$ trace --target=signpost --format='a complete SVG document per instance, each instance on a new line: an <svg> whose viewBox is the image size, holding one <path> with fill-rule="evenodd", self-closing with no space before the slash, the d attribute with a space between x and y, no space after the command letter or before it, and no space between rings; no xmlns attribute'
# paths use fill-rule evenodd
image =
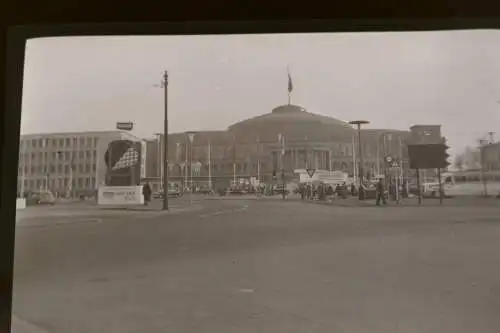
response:
<svg viewBox="0 0 500 333"><path fill-rule="evenodd" d="M133 129L134 123L130 121L128 122L117 122L116 125L116 129L118 130L122 130L131 131Z"/></svg>

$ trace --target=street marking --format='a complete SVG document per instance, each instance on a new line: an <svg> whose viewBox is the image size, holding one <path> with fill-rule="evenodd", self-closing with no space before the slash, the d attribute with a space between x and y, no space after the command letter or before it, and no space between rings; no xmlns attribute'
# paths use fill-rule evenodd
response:
<svg viewBox="0 0 500 333"><path fill-rule="evenodd" d="M234 208L226 210L220 210L213 212L200 215L199 216L200 218L204 218L221 215L224 214L241 212L245 212L248 208L248 205L244 205L243 207L239 208Z"/></svg>
<svg viewBox="0 0 500 333"><path fill-rule="evenodd" d="M43 224L32 224L22 225L22 223L17 222L19 228L45 228L61 226L68 225L80 224L91 223L102 223L102 219L91 218L91 219L69 220L60 221L56 222L50 222Z"/></svg>
<svg viewBox="0 0 500 333"><path fill-rule="evenodd" d="M210 213L200 215L199 217L201 218L212 217L210 216L215 216L223 214L223 211L218 211Z"/></svg>
<svg viewBox="0 0 500 333"><path fill-rule="evenodd" d="M252 289L239 289L238 291L242 293L254 293L254 290Z"/></svg>

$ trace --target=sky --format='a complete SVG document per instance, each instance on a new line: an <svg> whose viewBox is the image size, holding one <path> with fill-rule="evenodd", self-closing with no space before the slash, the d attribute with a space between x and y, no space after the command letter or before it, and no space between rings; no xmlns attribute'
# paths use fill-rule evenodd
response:
<svg viewBox="0 0 500 333"><path fill-rule="evenodd" d="M169 74L169 132L182 132L188 130L223 130L235 122L269 112L275 107L288 102L288 65L293 82L292 103L303 106L307 111L337 118L345 121L363 119L371 121L369 127L406 130L414 124L440 124L454 155L469 145L476 145L478 139L491 131L500 133L500 31L470 31L298 34L182 36L72 37L34 39L27 41L24 78L21 134L74 131L113 130L117 121L134 121L134 134L147 138L163 130L163 90L155 85L160 83L165 69Z"/></svg>

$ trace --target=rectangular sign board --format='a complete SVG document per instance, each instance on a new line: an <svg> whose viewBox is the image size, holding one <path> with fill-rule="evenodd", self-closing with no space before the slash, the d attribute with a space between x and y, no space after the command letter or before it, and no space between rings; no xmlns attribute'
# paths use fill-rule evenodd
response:
<svg viewBox="0 0 500 333"><path fill-rule="evenodd" d="M410 163L410 169L424 169L447 168L447 163L446 159L444 156L444 144L417 144L415 145L408 145L408 152Z"/></svg>
<svg viewBox="0 0 500 333"><path fill-rule="evenodd" d="M98 205L137 205L144 204L144 198L142 194L142 186L103 186L98 188Z"/></svg>
<svg viewBox="0 0 500 333"><path fill-rule="evenodd" d="M133 128L133 122L117 122L116 127L118 130L122 130L131 131Z"/></svg>

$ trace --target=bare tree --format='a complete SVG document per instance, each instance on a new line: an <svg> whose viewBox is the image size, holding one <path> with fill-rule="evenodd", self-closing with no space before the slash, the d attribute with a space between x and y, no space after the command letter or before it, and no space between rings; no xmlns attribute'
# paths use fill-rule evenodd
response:
<svg viewBox="0 0 500 333"><path fill-rule="evenodd" d="M475 148L468 146L463 150L465 151L461 154L463 159L463 166L467 169L477 169L481 167L481 163L480 152L478 148Z"/></svg>
<svg viewBox="0 0 500 333"><path fill-rule="evenodd" d="M463 153L461 153L456 156L453 163L454 167L460 171L461 171L464 169L465 163L465 158Z"/></svg>

